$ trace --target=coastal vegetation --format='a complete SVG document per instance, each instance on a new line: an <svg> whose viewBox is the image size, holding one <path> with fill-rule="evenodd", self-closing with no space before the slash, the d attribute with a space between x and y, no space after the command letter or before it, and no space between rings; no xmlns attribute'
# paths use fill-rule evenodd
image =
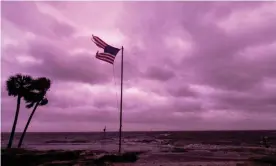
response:
<svg viewBox="0 0 276 166"><path fill-rule="evenodd" d="M11 148L13 143L14 136L19 115L21 103L21 100L24 99L27 108L33 108L32 112L29 117L19 141L18 146L20 148L22 144L23 140L34 114L38 107L39 106L43 106L48 104L48 100L46 96L46 95L49 90L51 86L51 80L45 77L40 77L35 79L31 76L27 75L17 74L16 75L10 76L6 82L6 89L7 91L9 96L17 97L17 99L15 115L11 132L7 148Z"/></svg>
<svg viewBox="0 0 276 166"><path fill-rule="evenodd" d="M33 80L34 79L30 76L18 74L15 75L10 77L9 77L7 81L6 82L6 87L9 96L17 97L17 101L15 115L11 132L7 148L11 148L12 146L15 132L18 118L20 109L21 99L25 97L29 91Z"/></svg>

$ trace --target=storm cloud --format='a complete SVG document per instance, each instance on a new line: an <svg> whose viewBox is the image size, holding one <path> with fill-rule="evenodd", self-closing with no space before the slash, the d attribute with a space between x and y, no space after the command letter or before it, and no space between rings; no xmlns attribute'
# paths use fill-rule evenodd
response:
<svg viewBox="0 0 276 166"><path fill-rule="evenodd" d="M48 94L49 104L38 109L29 130L34 131L99 131L106 125L109 130L118 130L119 123L120 66L121 52L118 53L114 66L114 75L112 66L95 58L95 53L99 50L90 39L92 34L99 36L110 45L120 48L124 45L124 79L123 130L184 130L259 129L276 129L276 122L276 2L146 2L2 2L2 6L1 85L1 121L2 131L10 131L15 110L16 99L8 96L5 87L5 80L11 75L18 73L29 74L35 77L40 76L45 76L51 79L53 84ZM18 131L22 130L30 112L22 103L18 127Z"/></svg>

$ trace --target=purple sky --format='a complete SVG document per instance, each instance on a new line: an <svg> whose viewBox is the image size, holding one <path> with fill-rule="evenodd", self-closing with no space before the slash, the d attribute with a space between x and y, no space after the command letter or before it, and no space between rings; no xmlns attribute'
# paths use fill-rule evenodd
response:
<svg viewBox="0 0 276 166"><path fill-rule="evenodd" d="M116 97L116 92L119 100L120 88L120 52L115 62L116 87L114 82L112 65L96 59L94 54L99 50L90 39L92 33L100 37L109 44L119 48L123 45L125 49L125 60L123 130L199 130L238 129L276 129L276 2L263 2L259 3L243 2L115 2L2 2L2 30L1 61L2 69L1 82L2 90L1 105L2 115L1 119L2 131L10 131L16 107L16 98L9 97L5 89L5 80L11 75L18 73L29 74L33 76L45 76L51 79L53 83L51 89L48 94L49 104L38 109L28 131L100 131L106 125L108 130L118 130L119 114ZM27 110L22 104L17 131L22 131L31 110Z"/></svg>

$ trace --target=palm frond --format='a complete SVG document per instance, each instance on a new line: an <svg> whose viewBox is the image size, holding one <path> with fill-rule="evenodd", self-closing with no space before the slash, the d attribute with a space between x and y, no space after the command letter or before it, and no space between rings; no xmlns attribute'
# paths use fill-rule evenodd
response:
<svg viewBox="0 0 276 166"><path fill-rule="evenodd" d="M45 77L41 77L36 79L34 84L35 88L39 90L46 91L50 89L51 84L51 80Z"/></svg>
<svg viewBox="0 0 276 166"><path fill-rule="evenodd" d="M32 102L28 104L27 103L26 108L28 108L28 109L33 107L35 103L33 102Z"/></svg>
<svg viewBox="0 0 276 166"><path fill-rule="evenodd" d="M48 103L48 99L46 98L42 98L44 99L40 101L39 105L42 106L49 104Z"/></svg>
<svg viewBox="0 0 276 166"><path fill-rule="evenodd" d="M35 102L40 100L38 98L39 94L32 91L28 91L26 94L25 92L24 99L26 102Z"/></svg>
<svg viewBox="0 0 276 166"><path fill-rule="evenodd" d="M16 75L9 77L7 81L6 82L6 90L8 91L8 95L11 96L16 96L21 95L19 96L24 96L24 92L25 94L29 89L30 85L31 85L33 80L31 76L26 75L16 74Z"/></svg>
<svg viewBox="0 0 276 166"><path fill-rule="evenodd" d="M28 105L33 102L35 103L39 102L39 105L42 106L47 104L48 103L48 99L44 97L49 89L50 89L51 83L50 79L49 79L45 77L41 77L32 81L31 88L30 86L30 91L26 93L24 99Z"/></svg>

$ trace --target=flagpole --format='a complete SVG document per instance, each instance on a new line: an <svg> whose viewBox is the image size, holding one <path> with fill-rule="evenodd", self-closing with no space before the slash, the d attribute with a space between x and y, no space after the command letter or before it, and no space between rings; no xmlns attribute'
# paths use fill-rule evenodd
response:
<svg viewBox="0 0 276 166"><path fill-rule="evenodd" d="M119 153L121 153L121 144L122 138L121 140L122 134L122 112L123 96L123 55L124 49L122 45L121 54L122 54L121 59L121 93L120 108L120 122L119 137Z"/></svg>

